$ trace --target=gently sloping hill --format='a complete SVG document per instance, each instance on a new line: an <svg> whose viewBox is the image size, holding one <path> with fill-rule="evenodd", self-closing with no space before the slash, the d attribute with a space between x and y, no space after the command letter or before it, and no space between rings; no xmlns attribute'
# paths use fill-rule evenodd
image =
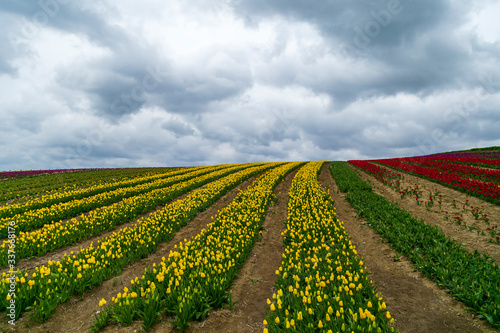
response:
<svg viewBox="0 0 500 333"><path fill-rule="evenodd" d="M25 328L27 332L41 333L74 332L87 332L93 322L94 315L99 309L98 303L103 298L109 300L119 292L123 290L124 286L130 287L130 280L143 273L145 268L150 265L159 261L178 245L178 243L199 233L207 224L211 222L211 217L233 200L240 190L246 189L256 179L256 175L248 180L244 181L220 198L213 204L208 207L205 211L199 213L190 223L179 230L170 241L160 244L157 248L156 252L141 260L135 262L125 267L120 275L112 279L103 282L101 286L88 291L83 295L83 299L76 296L72 297L70 301L64 304L60 304L55 313L47 322L41 324L32 321L26 316L21 317L17 322L15 326ZM138 322L137 325L125 328L115 326L111 326L106 329L105 332L140 331ZM169 326L168 320L164 322Z"/></svg>
<svg viewBox="0 0 500 333"><path fill-rule="evenodd" d="M285 229L284 222L287 216L288 193L293 179L298 170L291 173L275 188L274 193L277 198L277 202L269 207L266 217L262 225L263 230L261 238L254 246L247 260L236 277L231 288L233 301L237 302L231 310L222 310L209 312L205 321L192 323L186 332L191 333L199 332L208 333L231 333L236 332L240 333L261 332L264 327L263 320L267 306L266 301L275 291L273 286L276 279L275 271L279 267L284 249L282 242L281 232ZM152 332L170 332L166 330L161 330L162 326L160 326Z"/></svg>
<svg viewBox="0 0 500 333"><path fill-rule="evenodd" d="M124 228L119 233L114 233L94 246L83 248L73 256L65 256L63 260L54 262L49 261L47 266L37 267L32 277L28 276L27 272L19 271L15 276L19 282L16 295L15 306L15 318L19 317L28 307L33 306L33 312L38 321L42 322L48 318L59 303L64 303L70 299L73 294L80 294L114 276L119 275L124 267L153 253L159 244L170 240L180 228L184 226L200 212L208 207L219 198L246 179L270 168L275 167L281 163L266 163L266 164L245 169L241 171L211 182L194 192L185 199L168 205L163 209L153 214L148 218L140 221L131 228ZM0 302L4 309L11 306L9 290L13 276L2 280L0 287Z"/></svg>
<svg viewBox="0 0 500 333"><path fill-rule="evenodd" d="M344 226L351 237L353 243L368 269L371 278L379 291L387 302L398 330L403 333L440 332L465 332L469 333L484 332L495 332L497 331L482 320L473 319L474 315L467 311L462 303L455 300L447 293L430 281L421 273L414 270L410 261L405 256L399 256L390 245L381 241L381 236L370 227L364 219L358 218L355 210L345 199L345 193L338 193L338 187L327 169L323 169L319 177L320 182L324 189L328 189L335 203L338 219L344 222Z"/></svg>
<svg viewBox="0 0 500 333"><path fill-rule="evenodd" d="M423 203L417 204L415 198L411 196L406 196L402 199L400 194L392 189L388 186L383 184L371 175L364 172L359 172L361 178L371 184L375 193L381 195L409 211L415 217L423 220L428 224L437 226L448 236L452 237L461 243L466 245L465 248L472 252L476 250L490 256L495 260L497 264L500 264L500 244L491 243L491 235L488 229L495 225L500 225L500 206L486 202L478 198L468 196L461 192L442 185L440 185L424 179L409 175L404 174L405 180L399 180L401 188L418 184L425 194L431 191L434 193L438 192L441 197L441 208L437 203L427 209ZM484 220L475 218L470 211L470 206L477 207L484 206L484 211L488 213L489 221L490 225L486 224ZM426 196L424 195L421 201L425 200ZM493 232L499 232L496 227ZM460 221L460 225L456 222Z"/></svg>

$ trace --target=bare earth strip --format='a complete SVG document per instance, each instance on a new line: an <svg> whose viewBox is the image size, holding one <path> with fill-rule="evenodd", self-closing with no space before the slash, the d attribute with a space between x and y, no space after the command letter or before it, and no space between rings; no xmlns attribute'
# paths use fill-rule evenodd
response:
<svg viewBox="0 0 500 333"><path fill-rule="evenodd" d="M375 178L362 171L358 170L362 178L366 181L372 184L374 192L396 203L401 207L411 212L413 216L419 219L423 219L427 224L435 225L439 227L446 235L455 239L459 242L466 245L465 248L472 252L475 250L490 256L495 260L497 264L500 264L500 244L489 243L489 235L486 230L488 226L482 219L476 220L470 212L465 213L462 208L468 199L468 206L470 211L470 206L479 207L484 206L485 210L489 217L491 225L500 225L500 206L492 204L475 197L470 196L458 191L436 183L413 176L405 174L405 182L401 181L404 187L418 183L420 187L425 185L426 191L431 190L438 189L443 196L442 209L436 204L428 210L422 205L417 205L414 197L406 197L402 199L400 195L388 186L383 184ZM452 221L456 216L460 216L463 221L476 230L484 231L487 235L479 235L474 231L470 231L462 225L458 225ZM456 204L457 208L453 208L452 199L456 200ZM444 220L446 215L451 215L448 220Z"/></svg>
<svg viewBox="0 0 500 333"><path fill-rule="evenodd" d="M184 199L193 192L200 189L202 186L196 188L175 198L164 205L159 205L153 210L147 213L139 215L131 221L118 225L117 225L115 229L105 232L100 235L89 238L73 245L68 245L58 249L49 252L42 256L30 259L26 258L20 260L16 265L16 269L22 270L27 269L30 275L36 266L46 265L49 260L55 261L62 260L65 253L69 255L72 251L76 253L82 248L88 247L91 243L96 244L98 240L105 238L112 234L113 232L117 232L127 227L131 227L143 218L147 218L152 214L170 204L176 201ZM75 217L76 220L80 220L82 215L89 215L92 211ZM8 267L3 267L0 272L8 272ZM74 218L64 219L63 222L64 223ZM102 207L108 207L114 204L107 205Z"/></svg>
<svg viewBox="0 0 500 333"><path fill-rule="evenodd" d="M16 323L15 328L8 325L6 332L66 333L87 332L93 322L94 315L99 309L98 303L103 297L109 302L117 293L122 292L124 287L130 287L130 280L142 275L147 266L160 262L162 257L167 257L169 253L178 243L194 236L211 221L211 216L216 215L218 211L231 202L240 190L246 189L257 177L252 177L242 183L218 200L206 210L200 213L186 226L179 230L171 241L159 245L155 253L142 260L135 262L123 269L122 274L117 277L104 282L100 287L96 287L84 294L83 299L74 296L71 300L58 306L54 315L44 323L40 324L29 319L29 313L24 314ZM128 327L120 327L116 325L109 326L101 332L141 332L140 323L136 323ZM163 332L172 330L173 326L169 323L168 318L163 318L162 322L154 327L152 332ZM189 194L185 194L175 200L180 200ZM83 245L79 243L78 247ZM64 252L68 251L67 247Z"/></svg>
<svg viewBox="0 0 500 333"><path fill-rule="evenodd" d="M270 206L262 226L264 229L261 240L255 244L247 260L236 277L232 289L232 299L237 302L231 311L227 310L211 311L205 321L193 323L186 333L200 332L207 333L231 333L236 332L241 333L260 332L264 329L263 320L268 307L266 300L272 296L276 279L275 272L280 265L284 248L282 242L281 232L285 230L285 223L287 216L288 194L293 179L298 170L291 173L275 188L274 193L278 199L278 203ZM166 332L164 329L154 332Z"/></svg>
<svg viewBox="0 0 500 333"><path fill-rule="evenodd" d="M343 222L344 226L363 261L367 267L373 281L385 301L399 331L405 333L416 333L429 332L433 333L462 332L472 333L479 332L498 332L483 320L475 319L473 314L467 311L462 303L455 300L447 293L419 272L415 271L407 258L401 257L400 261L395 261L395 251L387 244L381 241L381 236L368 226L364 220L356 217L356 212L345 199L345 194L337 193L337 187L326 167L324 167L319 178L320 182L325 189L329 188L331 196L334 200L338 219Z"/></svg>
<svg viewBox="0 0 500 333"><path fill-rule="evenodd" d="M46 265L49 260L56 261L62 260L65 253L69 254L72 252L76 253L82 248L86 248L92 243L97 245L97 241L107 237L111 234L127 227L131 227L136 224L139 220L147 218L158 210L162 210L165 206L179 200L182 200L192 193L203 187L205 185L202 185L193 189L188 192L176 197L164 205L158 205L155 209L144 214L139 215L132 220L118 225L113 229L96 236L80 241L79 243L62 247L49 252L41 256L32 257L32 259L26 258L21 259L16 265L16 269L22 270L27 269L30 275L37 266ZM95 210L93 210L75 217L62 220L62 224L63 224L73 219L81 220L82 216L87 216ZM9 271L8 267L5 266L0 268L0 275ZM108 205L100 207L98 209L112 206L117 203L113 203Z"/></svg>

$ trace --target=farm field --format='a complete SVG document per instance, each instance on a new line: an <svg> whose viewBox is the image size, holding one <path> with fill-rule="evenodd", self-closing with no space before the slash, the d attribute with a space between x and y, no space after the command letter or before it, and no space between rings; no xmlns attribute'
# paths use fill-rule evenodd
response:
<svg viewBox="0 0 500 333"><path fill-rule="evenodd" d="M0 332L180 332L498 332L500 327L500 153L496 150L471 150L426 156L366 161L327 161L237 164L181 168L102 169L64 171L47 174L19 173L0 182L0 270L2 277L0 288Z"/></svg>

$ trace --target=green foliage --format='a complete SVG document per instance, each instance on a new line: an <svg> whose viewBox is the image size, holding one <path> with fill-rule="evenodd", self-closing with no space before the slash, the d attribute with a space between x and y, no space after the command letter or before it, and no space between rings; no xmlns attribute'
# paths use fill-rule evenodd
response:
<svg viewBox="0 0 500 333"><path fill-rule="evenodd" d="M381 196L369 191L359 190L358 186L349 184L359 183L353 170L346 167L336 167L332 175L335 180L344 183L343 187L349 189L345 199L356 209L359 216L363 218L399 252L410 259L416 268L439 285L445 288L457 299L462 301L482 318L486 319L495 327L500 327L500 269L491 257L477 252L471 253L466 250L459 244L446 235L437 227L428 225L412 216L409 212Z"/></svg>
<svg viewBox="0 0 500 333"><path fill-rule="evenodd" d="M330 171L338 186L341 192L345 193L354 190L371 192L373 188L369 184L362 180L356 173L356 172L349 168L345 162L340 162L336 161L331 163L330 167Z"/></svg>

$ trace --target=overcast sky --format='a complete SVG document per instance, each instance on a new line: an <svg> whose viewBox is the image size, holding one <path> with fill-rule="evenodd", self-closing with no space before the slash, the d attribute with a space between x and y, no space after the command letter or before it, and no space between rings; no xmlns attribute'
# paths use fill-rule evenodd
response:
<svg viewBox="0 0 500 333"><path fill-rule="evenodd" d="M341 0L193 0L93 1L47 0L35 1L1 0L0 8L0 170L64 168L204 165L221 163L290 160L341 160L409 156L500 144L500 2L496 1L390 0L373 1Z"/></svg>

